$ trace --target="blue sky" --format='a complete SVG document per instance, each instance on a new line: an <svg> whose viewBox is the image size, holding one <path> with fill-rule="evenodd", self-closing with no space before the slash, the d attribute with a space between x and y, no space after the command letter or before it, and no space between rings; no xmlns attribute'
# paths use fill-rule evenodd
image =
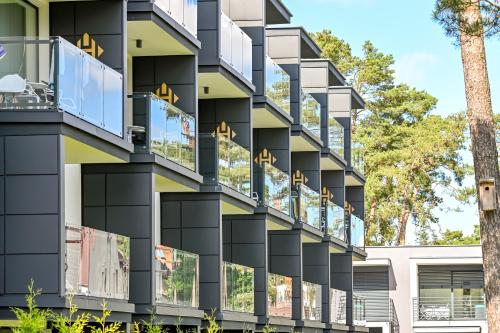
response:
<svg viewBox="0 0 500 333"><path fill-rule="evenodd" d="M453 45L452 40L444 35L442 28L430 18L435 1L431 0L404 1L398 0L283 0L293 14L292 24L304 26L308 31L313 32L329 28L334 34L350 43L355 54L360 54L362 42L370 39L382 52L393 54L395 58L396 78L398 82L405 82L419 89L424 89L440 100L434 113L445 115L465 110L466 106L464 88L462 67L459 48ZM500 112L500 41L496 39L486 42L488 66L493 102L494 113ZM476 206L465 206L462 213L446 212L437 212L442 228L462 229L468 233L472 232L473 226L478 220ZM470 154L465 152L463 157L467 160L471 160ZM447 199L451 206L458 205Z"/></svg>

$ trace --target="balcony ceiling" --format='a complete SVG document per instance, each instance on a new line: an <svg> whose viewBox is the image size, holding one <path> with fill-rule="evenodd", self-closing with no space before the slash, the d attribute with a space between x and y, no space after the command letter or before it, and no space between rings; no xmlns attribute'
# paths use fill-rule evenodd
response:
<svg viewBox="0 0 500 333"><path fill-rule="evenodd" d="M127 36L128 54L135 56L150 56L173 55L193 55L192 51L182 44L176 37L169 34L162 29L152 21L127 21ZM136 40L142 40L142 48L136 48Z"/></svg>
<svg viewBox="0 0 500 333"><path fill-rule="evenodd" d="M339 163L329 156L327 157L322 157L320 162L321 170L326 171L326 170L329 171L333 170L334 171L343 170L343 168L342 164Z"/></svg>
<svg viewBox="0 0 500 333"><path fill-rule="evenodd" d="M267 109L263 108L252 108L252 128L285 128L289 127L289 124L283 121Z"/></svg>
<svg viewBox="0 0 500 333"><path fill-rule="evenodd" d="M229 79L224 75L219 72L206 72L204 73L198 73L199 99L207 99L230 98L247 98L249 97L247 92L243 90L236 84ZM206 94L204 90L208 86L208 94Z"/></svg>
<svg viewBox="0 0 500 333"><path fill-rule="evenodd" d="M319 151L317 146L312 143L306 139L302 136L291 136L290 138L291 152L302 152Z"/></svg>
<svg viewBox="0 0 500 333"><path fill-rule="evenodd" d="M84 164L107 163L125 163L127 162L111 154L99 149L77 140L67 136L64 136L64 160L65 164Z"/></svg>
<svg viewBox="0 0 500 333"><path fill-rule="evenodd" d="M363 186L364 184L356 177L351 174L346 174L345 179L345 186Z"/></svg>
<svg viewBox="0 0 500 333"><path fill-rule="evenodd" d="M168 178L157 174L156 173L154 178L155 184L155 192L196 192L197 190L196 188L192 188L188 186L173 179Z"/></svg>

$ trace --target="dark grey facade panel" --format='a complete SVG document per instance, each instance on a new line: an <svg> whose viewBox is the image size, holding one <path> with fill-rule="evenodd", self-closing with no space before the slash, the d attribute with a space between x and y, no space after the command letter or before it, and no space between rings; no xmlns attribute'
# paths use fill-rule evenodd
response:
<svg viewBox="0 0 500 333"><path fill-rule="evenodd" d="M341 170L337 171L321 171L321 183L322 187L328 188L331 192L333 196L333 202L341 207L344 207L345 197L345 170Z"/></svg>
<svg viewBox="0 0 500 333"><path fill-rule="evenodd" d="M284 64L279 66L290 75L290 114L294 120L294 124L300 124L300 113L301 101L300 70L300 64Z"/></svg>
<svg viewBox="0 0 500 333"><path fill-rule="evenodd" d="M59 233L57 232L59 224L59 220L58 215L11 215L5 217L5 254L55 254L59 253Z"/></svg>
<svg viewBox="0 0 500 333"><path fill-rule="evenodd" d="M25 254L23 255L5 255L5 294L26 294L28 286L32 279L36 284L36 288L42 289L44 294L59 293L59 255L57 254Z"/></svg>
<svg viewBox="0 0 500 333"><path fill-rule="evenodd" d="M353 324L352 307L353 281L353 253L343 253L341 254L330 254L330 276L331 288L342 290L346 291L346 320L347 324Z"/></svg>
<svg viewBox="0 0 500 333"><path fill-rule="evenodd" d="M254 156L257 156L263 149L267 149L276 158L276 162L273 165L277 168L287 173L290 171L290 132L289 128L275 128L271 129L265 128L253 130L253 140Z"/></svg>
<svg viewBox="0 0 500 333"><path fill-rule="evenodd" d="M59 214L59 177L56 175L24 175L22 176L5 176L5 190L6 194L5 203L5 214Z"/></svg>
<svg viewBox="0 0 500 333"><path fill-rule="evenodd" d="M41 135L43 136L16 136L6 137L5 142L5 173L11 175L20 175L53 174L57 174L58 170L58 161L57 150L53 148L57 146L57 136Z"/></svg>
<svg viewBox="0 0 500 333"><path fill-rule="evenodd" d="M201 43L202 47L199 54L199 65L213 65L219 63L219 38L220 16L221 9L219 1L215 0L200 0L198 3L198 39Z"/></svg>
<svg viewBox="0 0 500 333"><path fill-rule="evenodd" d="M347 201L353 206L355 210L354 209L353 215L355 215L361 218L362 219L364 219L364 209L365 211L364 202L364 187L360 186L349 186L351 187L346 187L346 201Z"/></svg>
<svg viewBox="0 0 500 333"><path fill-rule="evenodd" d="M291 152L291 164L292 172L299 170L308 178L308 180L305 185L316 191L320 191L321 182L320 157L320 152Z"/></svg>

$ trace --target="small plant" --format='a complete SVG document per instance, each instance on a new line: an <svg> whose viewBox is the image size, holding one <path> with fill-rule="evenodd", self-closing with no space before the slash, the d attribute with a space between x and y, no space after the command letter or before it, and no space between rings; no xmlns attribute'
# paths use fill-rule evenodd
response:
<svg viewBox="0 0 500 333"><path fill-rule="evenodd" d="M90 315L87 313L78 314L75 319L75 316L78 311L77 306L73 302L73 296L71 295L68 297L70 306L69 309L69 315L67 316L63 314L56 314L52 315L53 327L60 333L84 333L85 329L88 324L90 320Z"/></svg>
<svg viewBox="0 0 500 333"><path fill-rule="evenodd" d="M155 313L153 309L150 313L150 317L148 321L143 320L139 325L139 323L135 323L134 325L136 333L144 332L147 333L167 333L167 329L165 329L160 325L156 323L156 318L157 318Z"/></svg>
<svg viewBox="0 0 500 333"><path fill-rule="evenodd" d="M96 326L91 327L91 333L117 333L121 332L120 327L121 329L122 323L120 322L114 322L110 324L106 325L106 319L111 315L111 311L107 309L107 303L103 300L102 307L102 314L99 318L99 316L93 316L93 318L97 324Z"/></svg>
<svg viewBox="0 0 500 333"><path fill-rule="evenodd" d="M208 321L209 324L207 328L207 333L217 333L222 332L222 329L218 324L215 317L215 310L212 310L212 312L210 315L206 313L204 315L204 320Z"/></svg>
<svg viewBox="0 0 500 333"><path fill-rule="evenodd" d="M262 332L265 333L276 333L277 331L278 330L274 327L270 326L270 325L268 322L263 328Z"/></svg>
<svg viewBox="0 0 500 333"><path fill-rule="evenodd" d="M42 332L47 329L47 324L50 313L48 310L38 308L35 300L37 296L41 295L41 289L35 289L33 280L32 279L28 288L28 293L25 298L27 306L27 310L20 308L13 308L11 309L14 314L19 322L19 326L11 330L15 333L38 333Z"/></svg>

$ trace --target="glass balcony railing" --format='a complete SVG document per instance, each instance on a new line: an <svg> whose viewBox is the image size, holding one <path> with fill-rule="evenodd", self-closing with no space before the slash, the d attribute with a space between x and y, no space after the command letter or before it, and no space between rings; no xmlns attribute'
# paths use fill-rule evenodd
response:
<svg viewBox="0 0 500 333"><path fill-rule="evenodd" d="M80 295L125 300L129 299L130 238L98 230L86 227L76 226L66 226L65 257L65 281L67 294Z"/></svg>
<svg viewBox="0 0 500 333"><path fill-rule="evenodd" d="M321 106L319 102L311 95L302 91L301 116L301 124L319 138L321 138Z"/></svg>
<svg viewBox="0 0 500 333"><path fill-rule="evenodd" d="M329 148L341 157L344 158L344 128L331 114L328 120L328 136Z"/></svg>
<svg viewBox="0 0 500 333"><path fill-rule="evenodd" d="M290 215L290 179L289 175L268 163L261 165L255 165L254 168L259 174L259 180L263 182L262 191L264 192L259 194L262 199L262 204L275 209L287 215Z"/></svg>
<svg viewBox="0 0 500 333"><path fill-rule="evenodd" d="M320 205L320 197L319 193L302 184L298 184L293 191L296 192L292 194L293 199L292 201L294 206L293 209L295 219L321 230Z"/></svg>
<svg viewBox="0 0 500 333"><path fill-rule="evenodd" d="M249 267L227 262L224 262L223 269L223 310L238 312L254 313L254 269Z"/></svg>
<svg viewBox="0 0 500 333"><path fill-rule="evenodd" d="M271 273L268 273L268 312L269 316L279 317L292 318L292 278Z"/></svg>
<svg viewBox="0 0 500 333"><path fill-rule="evenodd" d="M353 314L353 324L357 326L366 326L366 300L365 298L355 294L353 294L352 308Z"/></svg>
<svg viewBox="0 0 500 333"><path fill-rule="evenodd" d="M244 76L248 81L252 82L252 39L235 23L225 14L221 12L221 58L230 65L238 72Z"/></svg>
<svg viewBox="0 0 500 333"><path fill-rule="evenodd" d="M268 56L266 56L265 74L266 76L266 96L268 97L277 105L284 111L289 114L290 112L290 76L278 65Z"/></svg>
<svg viewBox="0 0 500 333"><path fill-rule="evenodd" d="M321 285L315 284L309 282L303 281L302 284L302 315L304 320L322 321L322 298Z"/></svg>
<svg viewBox="0 0 500 333"><path fill-rule="evenodd" d="M327 234L345 242L346 238L344 215L344 209L341 207L330 201L326 201L323 205L325 209L326 214Z"/></svg>
<svg viewBox="0 0 500 333"><path fill-rule="evenodd" d="M350 220L351 218L351 245L360 248L364 248L365 246L365 228L364 221L358 217L354 215L351 215Z"/></svg>
<svg viewBox="0 0 500 333"><path fill-rule="evenodd" d="M82 50L60 37L55 37L48 39L12 38L0 38L0 43L4 50L2 60L0 64L0 110L56 110L66 112L84 120L113 134L122 137L123 133L123 79L122 75L99 61Z"/></svg>
<svg viewBox="0 0 500 333"><path fill-rule="evenodd" d="M198 5L197 7L198 0L154 0L154 4L158 6L162 10L175 20L178 23L190 32L193 36L197 37L197 17Z"/></svg>
<svg viewBox="0 0 500 333"><path fill-rule="evenodd" d="M351 155L351 164L353 168L354 168L363 174L364 174L365 170L364 169L364 161L363 150L362 145L356 142L352 142Z"/></svg>
<svg viewBox="0 0 500 333"><path fill-rule="evenodd" d="M233 141L222 135L206 134L200 134L200 154L203 158L200 161L200 173L204 176L206 181L215 183L219 183L231 188L247 196L250 196L251 186L251 159L250 152Z"/></svg>
<svg viewBox="0 0 500 333"><path fill-rule="evenodd" d="M342 324L346 324L346 291L339 290L331 288L330 291L330 310L331 312L330 319L332 323Z"/></svg>
<svg viewBox="0 0 500 333"><path fill-rule="evenodd" d="M450 297L421 297L413 299L413 313L414 321L457 321L480 320L486 320L486 315L485 300L484 296L473 296L467 295L458 297L452 294Z"/></svg>
<svg viewBox="0 0 500 333"><path fill-rule="evenodd" d="M196 167L196 122L194 117L189 115L158 97L153 94L136 94L132 95L134 120L134 125L145 127L145 133L136 133L133 138L133 142L136 147L136 151L151 153L158 155L194 171Z"/></svg>
<svg viewBox="0 0 500 333"><path fill-rule="evenodd" d="M198 255L160 245L157 245L155 249L156 288L156 300L158 303L172 305L197 308L199 304L199 259Z"/></svg>

